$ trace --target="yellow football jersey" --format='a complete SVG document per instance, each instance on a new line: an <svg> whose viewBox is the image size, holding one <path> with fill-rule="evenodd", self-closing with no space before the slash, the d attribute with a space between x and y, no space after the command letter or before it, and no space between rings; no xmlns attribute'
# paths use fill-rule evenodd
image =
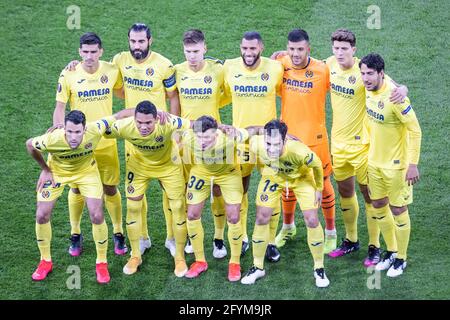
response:
<svg viewBox="0 0 450 320"><path fill-rule="evenodd" d="M52 132L33 138L32 143L35 149L41 152L48 152L50 156L48 158L48 165L56 174L66 176L81 172L92 167L96 163L93 155L93 151L98 145L103 135L111 126L115 119L114 117L110 116L94 122L90 122L86 124L86 130L81 144L75 149L71 149L66 140L64 129L57 129Z"/></svg>
<svg viewBox="0 0 450 320"><path fill-rule="evenodd" d="M215 144L206 150L203 150L195 137L195 133L191 130L185 131L182 136L183 157L188 163L192 164L192 168L207 175L220 175L225 173L229 173L232 169L235 169L239 167L237 156L237 144L242 143L248 139L248 132L242 129L236 138L229 137L219 130L217 130L217 139Z"/></svg>
<svg viewBox="0 0 450 320"><path fill-rule="evenodd" d="M176 74L176 82L179 94L181 110L181 117L191 120L195 120L204 115L211 116L220 123L220 117L219 110L221 102L221 98L223 91L223 66L219 60L210 60L206 59L204 67L196 73L189 68L187 61L175 66Z"/></svg>
<svg viewBox="0 0 450 320"><path fill-rule="evenodd" d="M134 117L127 118L116 121L112 126L108 138L122 138L129 142L130 147L129 152L142 166L143 170L156 170L169 161L176 160L171 157L178 155L177 148L173 147L174 142L171 135L177 130L182 129L188 129L190 126L190 121L175 116L171 116L170 121L162 125L158 122L155 127L154 131L149 135L144 137L140 135L135 123Z"/></svg>
<svg viewBox="0 0 450 320"><path fill-rule="evenodd" d="M113 90L121 88L123 84L121 80L120 73L117 67L110 63L104 61L100 61L98 70L92 74L86 72L82 67L82 63L78 64L74 71L69 71L63 70L60 75L58 82L56 97L56 101L64 103L69 102L71 110L80 110L85 114L87 122L96 121L104 117L112 116ZM103 138L97 148L102 149L115 144L114 140L108 141Z"/></svg>
<svg viewBox="0 0 450 320"><path fill-rule="evenodd" d="M366 110L368 119L367 123L370 137L370 143L368 159L369 165L387 169L404 169L411 163L417 164L419 160L421 137L421 129L408 97L402 104L393 104L389 99L391 93L395 86L392 82L385 79L382 87L376 91L366 91Z"/></svg>
<svg viewBox="0 0 450 320"><path fill-rule="evenodd" d="M258 157L258 160L262 162L265 166L261 175L277 175L286 180L294 180L309 174L312 169L317 190L323 190L323 174L322 163L319 157L300 141L291 140L287 140L282 154L279 158L275 159L269 157L266 150L264 140L264 136L260 135L259 136L255 136L250 139L250 151Z"/></svg>
<svg viewBox="0 0 450 320"><path fill-rule="evenodd" d="M126 108L135 108L139 102L146 100L151 101L159 110L167 111L166 96L166 91L172 91L176 89L175 70L171 61L160 54L152 51L143 63L137 63L129 51L122 52L114 56L113 63L118 66L123 78L125 97L125 104Z"/></svg>
<svg viewBox="0 0 450 320"><path fill-rule="evenodd" d="M359 65L359 59L355 57L352 68L345 70L341 69L335 57L332 56L325 60L330 70L330 86L331 104L333 112L333 118L331 134L332 141L337 143L356 144L368 144L368 134L364 127L365 115L365 88L361 76Z"/></svg>
<svg viewBox="0 0 450 320"><path fill-rule="evenodd" d="M255 125L264 125L271 120L277 118L276 109L276 97L279 92L282 83L283 69L281 62L262 57L260 64L255 70L249 70L244 64L241 57L225 61L224 68L225 90L231 98L233 107L232 106L233 126L243 128Z"/></svg>

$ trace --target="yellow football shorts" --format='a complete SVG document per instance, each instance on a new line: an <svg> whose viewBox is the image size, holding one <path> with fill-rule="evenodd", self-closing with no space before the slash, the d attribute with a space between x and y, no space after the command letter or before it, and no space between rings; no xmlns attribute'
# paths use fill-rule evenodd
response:
<svg viewBox="0 0 450 320"><path fill-rule="evenodd" d="M223 197L226 204L238 204L242 202L243 191L242 178L239 166L232 168L229 172L216 176L197 169L194 165L191 170L186 193L187 204L197 204L202 202L212 195L212 185L219 185Z"/></svg>
<svg viewBox="0 0 450 320"><path fill-rule="evenodd" d="M120 182L120 165L118 155L117 145L116 143L113 145L105 148L99 149L94 150L94 156L97 162L98 168L101 178L103 184L106 185L117 186Z"/></svg>
<svg viewBox="0 0 450 320"><path fill-rule="evenodd" d="M393 206L400 207L413 203L413 190L412 186L408 186L406 179L405 181L407 169L385 169L379 168L369 165L368 168L368 181L369 195L372 200L376 200L388 197L389 199L389 204Z"/></svg>
<svg viewBox="0 0 450 320"><path fill-rule="evenodd" d="M185 195L185 182L183 174L183 168L181 164L174 163L170 160L166 163L154 168L150 170L134 159L132 156L127 157L125 182L126 188L126 197L137 197L145 194L149 183L152 179L157 179L160 181L163 188L167 193L169 199L184 199Z"/></svg>
<svg viewBox="0 0 450 320"><path fill-rule="evenodd" d="M65 185L70 184L71 187L78 188L84 197L96 199L102 199L103 195L103 187L100 175L96 163L85 170L68 175L59 174L53 171L53 176L56 183L56 187L52 187L51 184L46 184L42 190L37 193L37 201L53 201L60 197L64 189Z"/></svg>
<svg viewBox="0 0 450 320"><path fill-rule="evenodd" d="M354 176L355 176L358 183L363 185L367 185L367 178L368 156L369 144L359 145L342 144L336 143L332 143L332 162L334 174L336 181L342 181Z"/></svg>
<svg viewBox="0 0 450 320"><path fill-rule="evenodd" d="M308 172L308 174L297 179L293 180L286 180L276 175L263 175L259 183L257 192L256 201L256 206L268 207L275 210L279 205L283 189L287 188L291 189L299 202L300 207L302 211L308 210L317 209L319 204L315 202L315 191L316 191L314 179L311 172Z"/></svg>

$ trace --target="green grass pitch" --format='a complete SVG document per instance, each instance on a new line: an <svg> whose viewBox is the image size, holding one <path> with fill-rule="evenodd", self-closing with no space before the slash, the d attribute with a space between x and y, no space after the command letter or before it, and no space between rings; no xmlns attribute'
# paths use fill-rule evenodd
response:
<svg viewBox="0 0 450 320"><path fill-rule="evenodd" d="M449 33L450 3L445 1L376 1L381 10L381 29L368 29L368 8L374 1L248 1L150 1L62 1L47 3L35 0L30 1L0 2L0 57L0 136L1 146L0 239L0 299L297 299L448 299L450 295L449 275L450 231L448 213L450 202L448 187L450 181L448 129L450 125L449 106ZM183 31L193 27L202 29L206 33L208 55L225 59L239 56L239 42L244 31L257 30L262 34L265 44L264 57L285 47L287 34L293 27L302 27L310 33L312 57L325 58L331 55L330 34L339 27L347 27L356 33L359 58L370 52L379 52L385 59L387 73L398 82L408 85L410 98L420 121L423 132L420 168L422 181L414 189L414 202L410 207L412 228L407 271L398 279L389 279L382 273L379 289L369 289L366 282L371 281L361 263L366 253L367 237L364 213L359 216L359 232L362 248L359 252L337 260L325 259L326 270L331 283L329 289L321 290L315 287L312 272L312 260L306 242L306 232L303 221L297 216L298 236L282 252L281 262L267 265L268 275L252 287L226 281L227 261L216 261L212 256L212 219L208 205L204 212L205 248L210 269L198 279L176 278L173 274L173 260L164 247L165 229L159 188L154 181L148 191L149 205L149 223L153 246L145 256L141 272L127 277L121 272L127 258L114 256L111 244L108 253L112 282L104 287L96 283L94 270L95 252L88 216L84 214L82 228L85 234L85 251L80 258L72 258L67 254L68 240L70 230L67 207L67 190L58 202L52 219L53 229L52 253L55 266L54 271L45 282L33 283L30 277L39 260L34 228L35 200L35 185L40 169L26 153L25 142L27 138L41 134L51 125L57 79L60 71L69 61L78 58L79 35L87 31L98 32L104 43L104 60L110 60L116 52L127 50L127 30L131 24L138 21L147 23L152 29L154 40L152 49L177 63L184 61L181 40ZM81 26L80 30L69 30L65 24L69 16L65 10L73 3L80 7ZM81 289L68 289L66 282L70 275L66 271L73 264L81 269ZM258 176L252 178L250 191L249 232L253 229L255 212L254 199ZM341 214L337 205L337 226L339 239L345 234ZM244 272L251 266L251 251L241 260ZM231 122L231 107L222 109L223 121ZM330 127L331 109L327 104L327 120ZM116 99L115 109L120 110L124 104ZM194 260L190 255L188 265Z"/></svg>

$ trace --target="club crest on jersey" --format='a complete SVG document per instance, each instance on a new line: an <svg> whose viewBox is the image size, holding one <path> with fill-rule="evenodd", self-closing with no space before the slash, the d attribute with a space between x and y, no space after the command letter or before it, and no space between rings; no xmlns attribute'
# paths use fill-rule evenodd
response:
<svg viewBox="0 0 450 320"><path fill-rule="evenodd" d="M352 75L352 76L349 77L348 80L350 84L355 84L356 82L356 77Z"/></svg>
<svg viewBox="0 0 450 320"><path fill-rule="evenodd" d="M147 68L146 71L146 75L151 77L151 75L152 77L154 73L154 69L150 67L151 68Z"/></svg>
<svg viewBox="0 0 450 320"><path fill-rule="evenodd" d="M85 145L85 149L91 149L92 147L92 143L88 143Z"/></svg>
<svg viewBox="0 0 450 320"><path fill-rule="evenodd" d="M51 194L50 191L46 190L43 190L41 193L42 198L46 198L45 199L49 198Z"/></svg>
<svg viewBox="0 0 450 320"><path fill-rule="evenodd" d="M58 83L57 87L57 91L59 94L62 90L62 87L60 83Z"/></svg>
<svg viewBox="0 0 450 320"><path fill-rule="evenodd" d="M378 107L379 109L383 109L384 107L384 103L381 101L378 102Z"/></svg>
<svg viewBox="0 0 450 320"><path fill-rule="evenodd" d="M266 81L270 80L269 79L269 74L267 73L262 73L261 76L261 80Z"/></svg>
<svg viewBox="0 0 450 320"><path fill-rule="evenodd" d="M187 194L187 198L188 200L192 200L193 199L193 195L192 192L188 192Z"/></svg>
<svg viewBox="0 0 450 320"><path fill-rule="evenodd" d="M163 142L164 139L162 135L160 135L156 137L155 140L155 141L159 143Z"/></svg>
<svg viewBox="0 0 450 320"><path fill-rule="evenodd" d="M212 77L210 76L206 76L204 77L204 81L206 84L210 84L212 81Z"/></svg>
<svg viewBox="0 0 450 320"><path fill-rule="evenodd" d="M306 78L312 78L314 74L313 71L309 70L306 70L305 75Z"/></svg>
<svg viewBox="0 0 450 320"><path fill-rule="evenodd" d="M127 192L130 194L133 194L135 190L133 186L131 185L130 184L127 188Z"/></svg>
<svg viewBox="0 0 450 320"><path fill-rule="evenodd" d="M104 84L108 83L108 79L107 75L102 75L101 79L100 77L100 81L103 85Z"/></svg>
<svg viewBox="0 0 450 320"><path fill-rule="evenodd" d="M266 194L261 194L260 196L260 200L263 202L267 202L268 200L268 195Z"/></svg>

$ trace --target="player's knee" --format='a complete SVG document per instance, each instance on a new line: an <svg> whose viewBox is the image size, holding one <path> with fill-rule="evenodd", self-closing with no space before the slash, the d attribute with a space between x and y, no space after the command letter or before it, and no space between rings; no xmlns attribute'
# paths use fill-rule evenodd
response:
<svg viewBox="0 0 450 320"><path fill-rule="evenodd" d="M382 208L386 206L387 204L388 206L388 198L385 198L381 199L373 200L371 201L373 206L373 207L379 209L377 208Z"/></svg>
<svg viewBox="0 0 450 320"><path fill-rule="evenodd" d="M177 212L181 210L184 210L185 206L184 200L182 199L169 199L169 206L172 211L173 212Z"/></svg>
<svg viewBox="0 0 450 320"><path fill-rule="evenodd" d="M191 220L196 220L200 219L201 215L201 212L194 210L188 210L187 214L188 220L193 221Z"/></svg>
<svg viewBox="0 0 450 320"><path fill-rule="evenodd" d="M306 226L309 228L315 228L319 225L319 221L317 217L306 217L304 218Z"/></svg>
<svg viewBox="0 0 450 320"><path fill-rule="evenodd" d="M408 209L407 206L400 207L390 206L391 211L393 214L393 215L397 216L403 213Z"/></svg>
<svg viewBox="0 0 450 320"><path fill-rule="evenodd" d="M95 213L91 213L91 222L94 224L102 224L104 220L104 217L103 212L97 212Z"/></svg>
<svg viewBox="0 0 450 320"><path fill-rule="evenodd" d="M236 212L228 213L227 216L227 221L231 224L235 224L239 222L240 218L240 212L238 211Z"/></svg>
<svg viewBox="0 0 450 320"><path fill-rule="evenodd" d="M256 219L256 224L260 225L264 225L268 224L270 220L271 214L258 214L257 212Z"/></svg>
<svg viewBox="0 0 450 320"><path fill-rule="evenodd" d="M336 183L338 184L338 190L340 195L344 198L349 198L353 196L355 192L354 187L353 181L344 181Z"/></svg>
<svg viewBox="0 0 450 320"><path fill-rule="evenodd" d="M36 214L36 222L39 224L45 224L49 222L50 220L50 214L42 211L37 211Z"/></svg>
<svg viewBox="0 0 450 320"><path fill-rule="evenodd" d="M36 216L36 222L39 224L44 224L50 221L50 217L52 212L52 209L47 205L39 202L37 203Z"/></svg>
<svg viewBox="0 0 450 320"><path fill-rule="evenodd" d="M273 211L273 209L268 207L258 206L257 205L256 212L256 224L263 225L268 224L272 215Z"/></svg>
<svg viewBox="0 0 450 320"><path fill-rule="evenodd" d="M117 192L118 191L116 186L107 185L103 185L103 189L105 194L109 196L114 196Z"/></svg>
<svg viewBox="0 0 450 320"><path fill-rule="evenodd" d="M307 212L303 212L304 216L304 220L307 227L310 228L314 228L318 226L319 224L318 214L316 210L311 210Z"/></svg>
<svg viewBox="0 0 450 320"><path fill-rule="evenodd" d="M89 214L91 218L91 222L94 224L99 224L103 223L104 220L103 209L98 209L91 211Z"/></svg>

